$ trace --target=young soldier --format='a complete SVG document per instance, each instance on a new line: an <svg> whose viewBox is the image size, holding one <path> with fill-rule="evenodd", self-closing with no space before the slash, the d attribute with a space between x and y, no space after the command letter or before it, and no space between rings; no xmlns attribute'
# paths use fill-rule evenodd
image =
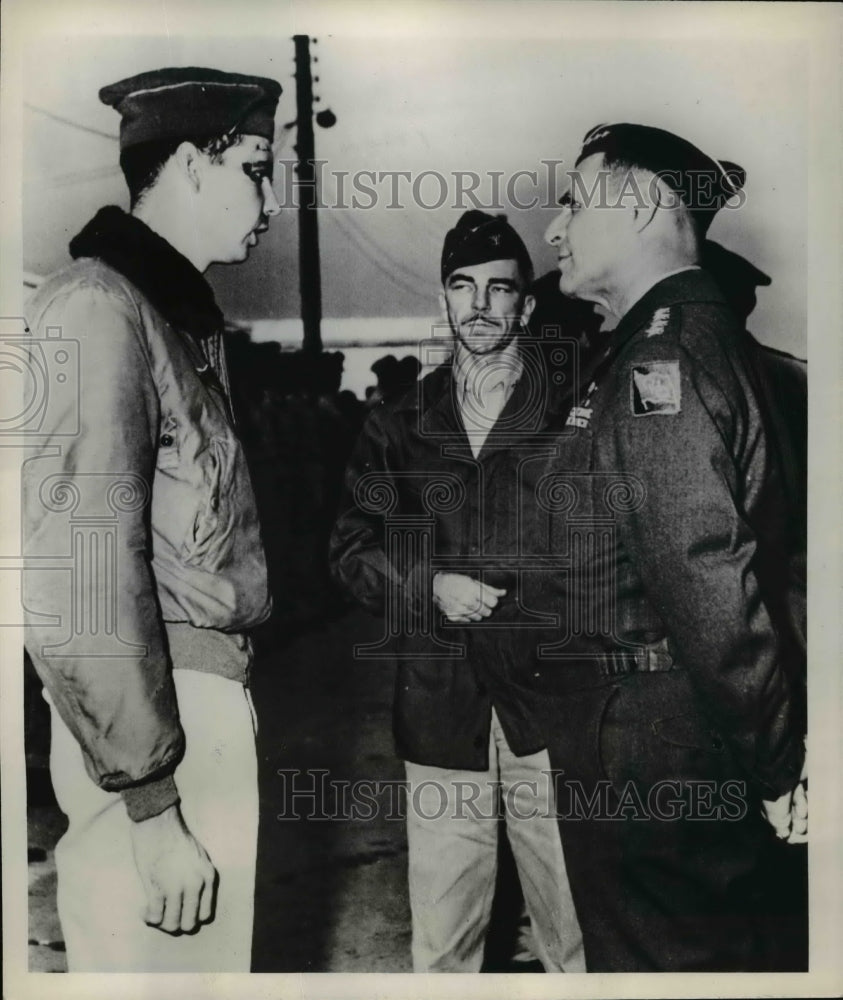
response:
<svg viewBox="0 0 843 1000"><path fill-rule="evenodd" d="M46 566L69 554L73 569L32 569L27 575L27 605L32 615L26 643L52 706L51 778L69 827L56 848L59 911L71 971L249 971L258 809L253 713L247 688L251 651L246 632L270 613L263 548L246 463L232 423L222 337L223 319L203 274L210 264L243 262L278 208L271 186L274 114L281 88L274 80L197 68L150 71L104 88L99 98L121 114L120 161L131 194L131 212L104 207L69 244L74 262L43 283L29 308L30 325L42 338L56 333L79 344L78 409L51 410L47 442L24 468L26 554Z"/></svg>

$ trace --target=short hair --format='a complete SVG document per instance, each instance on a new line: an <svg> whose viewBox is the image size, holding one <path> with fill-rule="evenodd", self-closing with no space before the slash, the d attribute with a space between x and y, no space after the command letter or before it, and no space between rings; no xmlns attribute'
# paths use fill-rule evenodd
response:
<svg viewBox="0 0 843 1000"><path fill-rule="evenodd" d="M603 156L603 165L611 174L613 180L617 180L622 174L624 178L631 172L640 171L660 180L667 185L674 194L678 203L684 210L684 215L691 224L693 233L698 243L702 244L708 226L686 203L681 192L676 189L650 167L640 163L631 157L604 151Z"/></svg>
<svg viewBox="0 0 843 1000"><path fill-rule="evenodd" d="M130 146L121 151L119 163L129 190L131 208L135 207L141 200L146 192L153 186L165 164L183 142L190 142L201 152L208 154L213 162L219 162L226 149L238 145L243 139L242 133L231 132L223 135L207 136L184 136L177 138L151 141Z"/></svg>

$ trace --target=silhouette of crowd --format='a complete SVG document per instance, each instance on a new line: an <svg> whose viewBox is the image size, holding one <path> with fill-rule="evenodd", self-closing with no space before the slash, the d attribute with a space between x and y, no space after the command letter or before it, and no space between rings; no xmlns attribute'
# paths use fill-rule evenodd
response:
<svg viewBox="0 0 843 1000"><path fill-rule="evenodd" d="M366 389L365 403L349 390L341 390L344 356L342 352L283 351L278 343L253 343L245 330L232 330L226 340L235 415L249 464L261 519L274 604L272 620L261 630L269 642L281 641L343 608L345 600L331 584L327 564L327 545L336 510L345 466L368 409L414 385L421 365L413 355L399 360L390 353L372 364L373 384Z"/></svg>

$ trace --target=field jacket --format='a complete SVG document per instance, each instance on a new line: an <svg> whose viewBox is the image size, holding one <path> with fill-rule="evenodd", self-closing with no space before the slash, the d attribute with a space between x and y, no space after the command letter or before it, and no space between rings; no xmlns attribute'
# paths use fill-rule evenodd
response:
<svg viewBox="0 0 843 1000"><path fill-rule="evenodd" d="M142 223L114 208L103 209L70 246L76 261L43 283L28 308L34 351L46 369L48 394L39 432L23 468L26 607L29 613L26 646L52 701L82 747L89 775L105 790L123 791L130 813L159 810L177 797L171 775L184 749L166 637L166 623L187 623L197 628L238 633L266 619L270 609L264 553L253 494L244 455L233 428L228 400L209 357L208 344L221 335L222 319L208 284L188 261Z"/></svg>

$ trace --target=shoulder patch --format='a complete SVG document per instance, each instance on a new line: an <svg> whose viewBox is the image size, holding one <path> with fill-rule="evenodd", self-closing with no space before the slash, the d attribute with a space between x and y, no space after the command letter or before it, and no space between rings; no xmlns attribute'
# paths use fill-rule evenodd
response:
<svg viewBox="0 0 843 1000"><path fill-rule="evenodd" d="M670 309L667 307L660 307L655 312L646 331L645 336L648 337L658 336L664 333L670 318Z"/></svg>
<svg viewBox="0 0 843 1000"><path fill-rule="evenodd" d="M671 415L679 413L681 409L681 386L679 361L656 361L636 364L631 367L630 403L633 416L664 415Z"/></svg>

